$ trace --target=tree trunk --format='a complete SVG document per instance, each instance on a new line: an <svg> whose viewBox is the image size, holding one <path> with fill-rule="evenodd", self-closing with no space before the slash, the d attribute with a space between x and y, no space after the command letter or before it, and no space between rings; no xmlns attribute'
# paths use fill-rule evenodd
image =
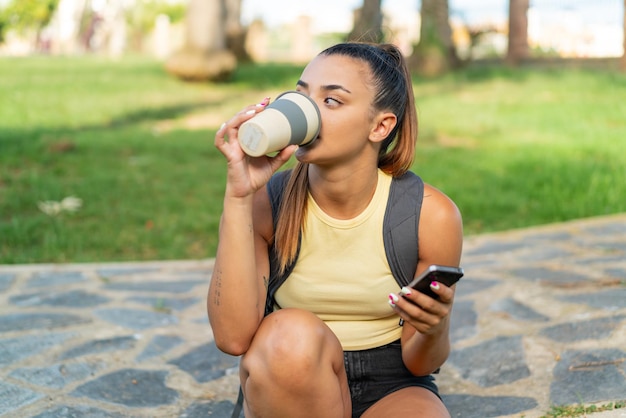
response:
<svg viewBox="0 0 626 418"><path fill-rule="evenodd" d="M166 71L182 79L192 81L222 81L228 78L235 70L237 62L234 54L226 48L226 35L225 31L226 9L225 0L189 0L186 18L186 39L185 46L170 57L166 63Z"/></svg>
<svg viewBox="0 0 626 418"><path fill-rule="evenodd" d="M422 0L421 5L421 12L420 39L409 61L412 70L414 70L423 75L430 76L442 74L454 68L457 68L460 64L452 38L452 32L449 20L449 9L448 0Z"/></svg>
<svg viewBox="0 0 626 418"><path fill-rule="evenodd" d="M382 0L363 0L361 8L357 9L354 14L354 25L352 30L348 35L347 40L350 41L375 42L379 42L383 41L382 24L382 17L381 4Z"/></svg>
<svg viewBox="0 0 626 418"><path fill-rule="evenodd" d="M227 49L231 51L236 57L238 62L248 62L252 60L245 47L247 32L241 24L241 6L242 0L226 0L225 4L226 8L225 31Z"/></svg>
<svg viewBox="0 0 626 418"><path fill-rule="evenodd" d="M509 0L509 22L508 45L506 60L507 64L515 66L518 65L529 56L528 35L528 20L527 15L529 7L529 0Z"/></svg>

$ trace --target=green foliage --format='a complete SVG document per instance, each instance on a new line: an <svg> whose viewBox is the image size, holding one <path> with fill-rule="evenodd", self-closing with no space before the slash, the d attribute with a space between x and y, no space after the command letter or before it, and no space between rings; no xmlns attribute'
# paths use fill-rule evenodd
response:
<svg viewBox="0 0 626 418"><path fill-rule="evenodd" d="M550 411L545 415L540 418L551 418L566 417L570 418L579 417L585 417L589 414L599 412L614 410L624 408L626 408L626 401L616 401L618 402L601 405L585 405L555 406L551 407Z"/></svg>
<svg viewBox="0 0 626 418"><path fill-rule="evenodd" d="M136 5L128 10L127 17L130 26L141 33L148 33L154 26L156 19L159 15L167 15L173 24L180 21L184 18L186 11L186 4L182 3L173 3L166 0L139 0Z"/></svg>
<svg viewBox="0 0 626 418"><path fill-rule="evenodd" d="M30 30L38 31L45 27L50 21L58 5L59 0L11 0L4 9L0 12L0 32L10 29L14 29L21 33Z"/></svg>
<svg viewBox="0 0 626 418"><path fill-rule="evenodd" d="M69 262L197 258L214 257L225 182L225 161L212 144L214 133L223 121L245 106L293 88L303 68L284 64L240 66L229 84L187 84L168 76L159 62L130 57L114 62L95 57L69 58L34 57L16 59L0 58L0 263ZM626 141L626 75L599 70L473 67L435 79L416 79L414 84L421 131L413 170L454 199L463 213L466 235L626 211ZM80 209L48 215L37 206L40 201L62 201L71 195L83 200Z"/></svg>

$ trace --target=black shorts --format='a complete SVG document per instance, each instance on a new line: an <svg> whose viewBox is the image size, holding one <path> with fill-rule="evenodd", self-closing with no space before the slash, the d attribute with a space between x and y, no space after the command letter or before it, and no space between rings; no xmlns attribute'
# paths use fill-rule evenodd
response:
<svg viewBox="0 0 626 418"><path fill-rule="evenodd" d="M432 376L414 376L404 365L402 358L400 340L377 348L358 351L344 351L344 360L352 402L352 418L358 418L373 404L387 395L401 389L414 386L426 388L431 391L439 397L438 389Z"/></svg>

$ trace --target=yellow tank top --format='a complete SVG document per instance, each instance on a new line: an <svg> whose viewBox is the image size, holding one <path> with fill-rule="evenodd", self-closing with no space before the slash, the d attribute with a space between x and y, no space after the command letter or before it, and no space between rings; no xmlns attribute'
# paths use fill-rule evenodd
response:
<svg viewBox="0 0 626 418"><path fill-rule="evenodd" d="M322 211L309 193L307 215L298 259L293 271L276 293L276 303L283 308L293 307L307 310L314 313L327 324L336 335L346 351L367 349L383 345L400 338L401 329L398 325L399 320L388 304L388 293L399 291L399 286L393 276L385 255L382 230L385 211L391 183L391 176L379 171L377 187L374 196L365 210L353 219L343 220L332 218Z"/></svg>

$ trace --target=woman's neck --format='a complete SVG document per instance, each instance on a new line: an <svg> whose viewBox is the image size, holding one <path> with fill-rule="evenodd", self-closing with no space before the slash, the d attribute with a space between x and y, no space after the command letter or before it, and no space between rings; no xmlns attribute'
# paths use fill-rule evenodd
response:
<svg viewBox="0 0 626 418"><path fill-rule="evenodd" d="M309 190L313 198L321 209L330 216L339 219L350 219L361 213L369 204L375 192L378 181L378 169L369 165L365 167L344 167L333 169L325 169L318 166L309 165Z"/></svg>

